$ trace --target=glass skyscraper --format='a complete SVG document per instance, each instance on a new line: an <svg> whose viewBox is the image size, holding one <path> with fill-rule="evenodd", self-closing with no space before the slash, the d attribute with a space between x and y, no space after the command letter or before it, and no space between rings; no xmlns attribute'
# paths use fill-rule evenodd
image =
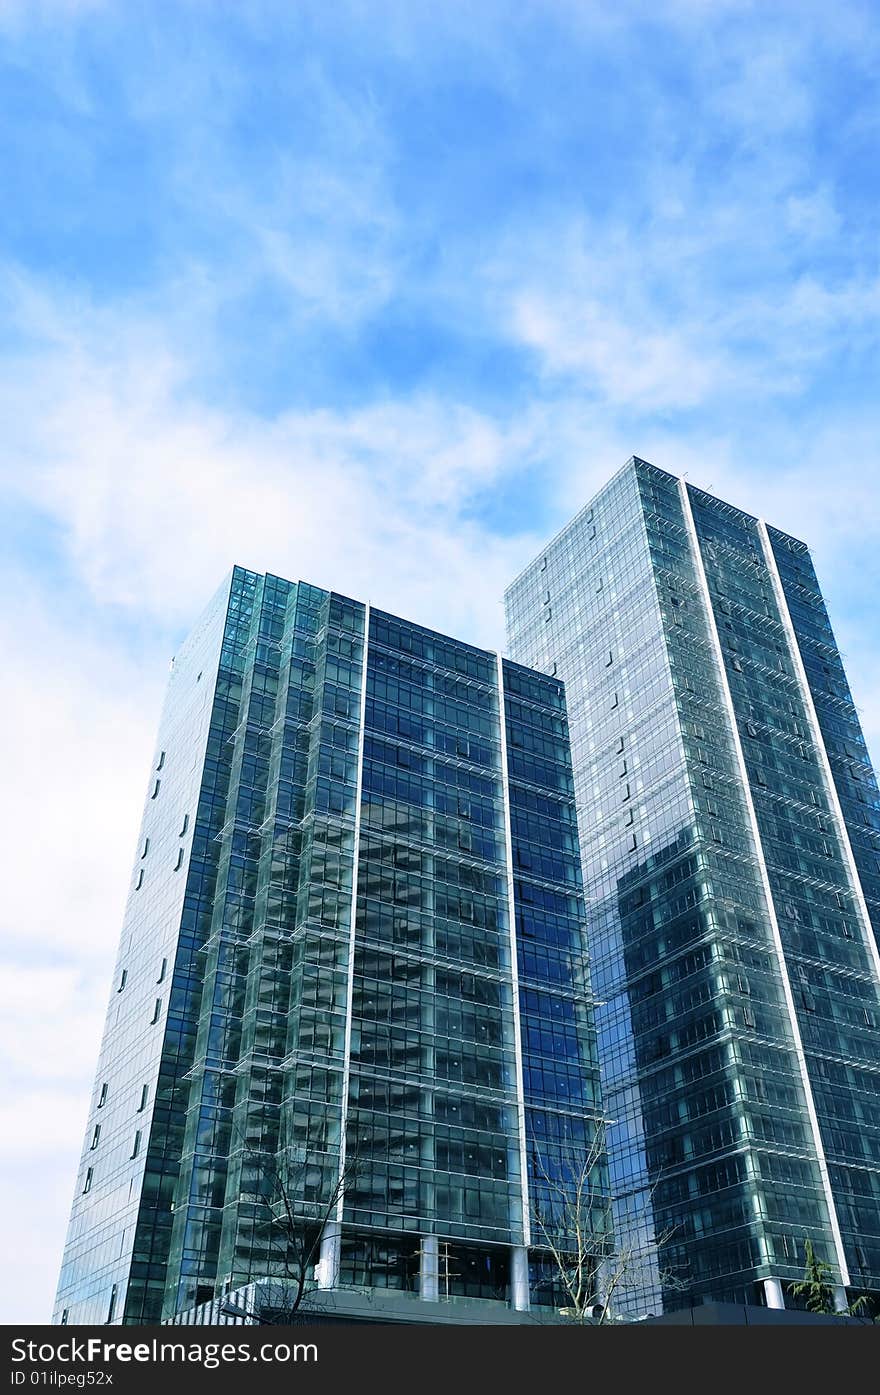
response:
<svg viewBox="0 0 880 1395"><path fill-rule="evenodd" d="M298 1159L291 1209L307 1229L323 1197L333 1199L313 1268L318 1286L396 1289L427 1299L448 1295L501 1300L519 1309L553 1299L533 1227L535 1198L560 1139L588 1150L601 1129L597 1055L585 944L585 914L564 692L559 681L325 590L236 568L174 660L149 786L57 1297L56 1323L165 1321L254 1280L286 1272L275 1251L261 1180L278 1160Z"/></svg>
<svg viewBox="0 0 880 1395"><path fill-rule="evenodd" d="M640 1306L655 1311L712 1298L782 1306L785 1283L803 1277L805 1237L833 1272L837 1301L880 1288L880 799L858 717L806 545L640 459L632 459L513 582L506 595L509 650L514 658L564 680L567 694L604 1098L609 1120L609 1158L619 1241L634 1243L646 1260Z"/></svg>

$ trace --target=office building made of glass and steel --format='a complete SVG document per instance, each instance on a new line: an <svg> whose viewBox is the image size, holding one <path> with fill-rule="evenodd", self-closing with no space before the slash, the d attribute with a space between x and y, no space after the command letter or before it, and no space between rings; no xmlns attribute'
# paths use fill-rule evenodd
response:
<svg viewBox="0 0 880 1395"><path fill-rule="evenodd" d="M506 595L509 652L518 660L564 679L567 694L594 985L616 1225L649 1259L641 1305L675 1307L712 1298L779 1306L804 1269L805 1238L829 1266L837 1304L880 1287L880 799L859 721L806 544L644 461L633 458L516 578Z"/></svg>
<svg viewBox="0 0 880 1395"><path fill-rule="evenodd" d="M564 690L557 680L328 591L236 568L174 661L149 785L57 1297L56 1323L163 1321L285 1270L266 1205L265 1177L287 1176L286 1198L306 1228L331 1196L310 1284L392 1290L426 1299L475 1297L519 1308L556 1301L532 1223L535 1192L561 1138L588 1151L601 1131L601 1106ZM594 1185L607 1186L599 1157Z"/></svg>

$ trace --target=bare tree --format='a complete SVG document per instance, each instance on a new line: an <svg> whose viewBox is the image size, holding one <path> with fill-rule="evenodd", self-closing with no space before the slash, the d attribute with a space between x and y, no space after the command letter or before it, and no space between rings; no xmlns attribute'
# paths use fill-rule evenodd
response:
<svg viewBox="0 0 880 1395"><path fill-rule="evenodd" d="M336 1219L344 1193L359 1172L357 1158L349 1152L341 1169L333 1156L294 1146L273 1153L243 1149L241 1190L255 1208L255 1218L270 1255L266 1276L249 1284L253 1292L249 1308L230 1300L225 1306L228 1315L245 1317L254 1322L290 1323L317 1286L315 1271L328 1225Z"/></svg>
<svg viewBox="0 0 880 1395"><path fill-rule="evenodd" d="M590 1140L565 1139L549 1146L543 1153L535 1146L532 1153L534 1178L532 1216L538 1252L545 1252L549 1282L565 1299L559 1310L575 1322L598 1324L608 1323L620 1308L633 1309L642 1293L657 1293L659 1287L687 1287L669 1271L660 1267L660 1253L674 1233L674 1226L658 1234L653 1231L644 1213L644 1204L611 1196L605 1169L606 1131L600 1120Z"/></svg>

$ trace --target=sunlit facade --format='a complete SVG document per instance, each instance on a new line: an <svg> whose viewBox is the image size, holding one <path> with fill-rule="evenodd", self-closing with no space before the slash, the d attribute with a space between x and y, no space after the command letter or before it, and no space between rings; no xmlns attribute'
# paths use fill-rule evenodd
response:
<svg viewBox="0 0 880 1395"><path fill-rule="evenodd" d="M856 1293L880 1291L880 798L857 714L806 545L640 459L633 459L538 555L506 592L509 653L566 683L602 1072L618 1235L642 1256L643 1287L634 1307L657 1311L713 1298L781 1306L787 1282L803 1277L805 1236L831 1268L839 1307Z"/></svg>

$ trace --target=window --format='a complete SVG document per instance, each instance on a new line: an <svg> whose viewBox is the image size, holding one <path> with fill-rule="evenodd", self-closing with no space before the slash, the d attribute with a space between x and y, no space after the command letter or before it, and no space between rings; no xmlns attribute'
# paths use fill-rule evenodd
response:
<svg viewBox="0 0 880 1395"><path fill-rule="evenodd" d="M143 1112L147 1105L149 1093L149 1087L145 1083L142 1087L140 1101L137 1112Z"/></svg>
<svg viewBox="0 0 880 1395"><path fill-rule="evenodd" d="M114 1283L111 1290L106 1322L111 1323L114 1319L117 1297L117 1285Z"/></svg>
<svg viewBox="0 0 880 1395"><path fill-rule="evenodd" d="M162 999L158 996L155 1001L154 1012L151 1020L151 1024L154 1024L158 1021L161 1014Z"/></svg>
<svg viewBox="0 0 880 1395"><path fill-rule="evenodd" d="M184 816L183 822L178 837L184 837L188 829L189 820L189 816L187 812Z"/></svg>
<svg viewBox="0 0 880 1395"><path fill-rule="evenodd" d="M619 705L619 695L616 691L613 696L613 700L611 704L611 708L612 710L616 709Z"/></svg>
<svg viewBox="0 0 880 1395"><path fill-rule="evenodd" d="M69 1308L63 1309L59 1325L68 1325L69 1312Z"/></svg>
<svg viewBox="0 0 880 1395"><path fill-rule="evenodd" d="M97 1104L97 1108L101 1108L105 1106L108 1094L108 1083L104 1082L101 1087L100 1095Z"/></svg>
<svg viewBox="0 0 880 1395"><path fill-rule="evenodd" d="M123 969L121 973L119 986L116 992L121 992L125 989L127 981L127 969Z"/></svg>
<svg viewBox="0 0 880 1395"><path fill-rule="evenodd" d="M155 767L157 771L162 769L165 762L166 753L163 749L160 753L158 761Z"/></svg>
<svg viewBox="0 0 880 1395"><path fill-rule="evenodd" d="M552 614L552 608L548 605L544 612L544 619L545 623L550 621Z"/></svg>
<svg viewBox="0 0 880 1395"><path fill-rule="evenodd" d="M545 556L541 558L539 570L543 572L547 567L547 557Z"/></svg>
<svg viewBox="0 0 880 1395"><path fill-rule="evenodd" d="M86 1171L84 1182L82 1190L82 1194L86 1194L91 1190L93 1179L93 1167L88 1167Z"/></svg>
<svg viewBox="0 0 880 1395"><path fill-rule="evenodd" d="M160 973L156 981L157 983L161 983L165 977L167 969L167 957L163 957L161 962Z"/></svg>
<svg viewBox="0 0 880 1395"><path fill-rule="evenodd" d="M177 858L173 870L178 871L181 867L184 860L184 850L181 846L178 850Z"/></svg>
<svg viewBox="0 0 880 1395"><path fill-rule="evenodd" d="M144 868L139 868L138 873L135 885L135 890L139 890L142 886L144 881Z"/></svg>
<svg viewBox="0 0 880 1395"><path fill-rule="evenodd" d="M101 1131L101 1125L97 1123L94 1127L92 1139L90 1147L93 1150L97 1148L99 1142Z"/></svg>
<svg viewBox="0 0 880 1395"><path fill-rule="evenodd" d="M614 654L612 650L609 650L605 666L608 667L612 665L614 661Z"/></svg>
<svg viewBox="0 0 880 1395"><path fill-rule="evenodd" d="M136 1130L134 1137L132 1151L130 1157L133 1159L137 1157L140 1151L142 1133L141 1130Z"/></svg>
<svg viewBox="0 0 880 1395"><path fill-rule="evenodd" d="M160 789L161 781L158 777L155 782L155 785L151 795L151 799L155 799L158 795Z"/></svg>
<svg viewBox="0 0 880 1395"><path fill-rule="evenodd" d="M625 739L623 735L618 738L618 743L616 749L616 754L622 754L625 748Z"/></svg>
<svg viewBox="0 0 880 1395"><path fill-rule="evenodd" d="M141 858L145 858L149 850L150 844L150 838L147 836L144 841L143 850L142 848Z"/></svg>

